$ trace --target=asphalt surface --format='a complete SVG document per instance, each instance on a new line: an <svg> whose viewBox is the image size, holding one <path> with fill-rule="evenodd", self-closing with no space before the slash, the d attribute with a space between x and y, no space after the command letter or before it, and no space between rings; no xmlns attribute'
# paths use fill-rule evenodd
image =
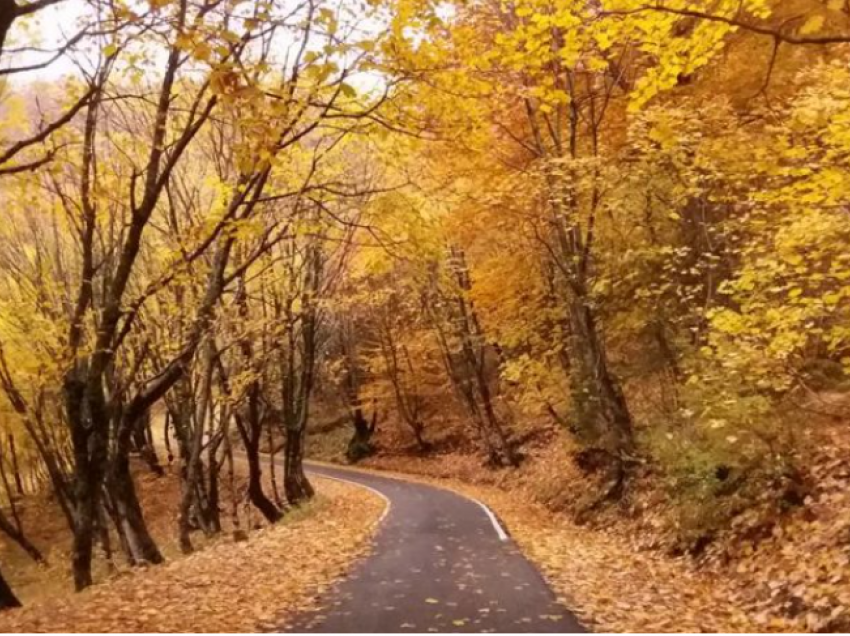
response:
<svg viewBox="0 0 850 636"><path fill-rule="evenodd" d="M522 555L514 543L477 502L438 488L401 481L378 475L322 466L311 465L308 471L314 475L342 479L371 488L389 499L390 506L374 537L372 553L355 565L349 575L327 591L320 600L320 610L303 614L285 626L285 632L399 633L404 632L585 632L578 620L557 602L552 592L540 574Z"/></svg>

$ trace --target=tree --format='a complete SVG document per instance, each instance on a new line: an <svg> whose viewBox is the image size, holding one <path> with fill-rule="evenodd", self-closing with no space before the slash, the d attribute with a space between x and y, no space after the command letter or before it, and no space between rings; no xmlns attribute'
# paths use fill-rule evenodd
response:
<svg viewBox="0 0 850 636"><path fill-rule="evenodd" d="M188 550L188 518L206 496L210 513L216 511L217 470L222 459L216 453L227 425L213 405L217 349L211 336L223 294L289 233L287 200L298 201L314 187L313 177L341 140L375 113L388 94L358 96L346 79L367 63L374 37L339 30L347 17L310 3L293 12L273 4L220 12L218 4L177 2L144 8L94 6L101 23L114 26L102 34L87 96L62 118L64 125L39 133L14 151L35 150L52 134L63 134L73 143L50 154L51 170L42 162L9 172L24 202L26 182L45 191L44 216L50 220L58 209L71 231L54 233L48 240L52 253L31 264L28 246L36 236L24 238L23 261L32 282L14 300L52 326L47 337L38 340L43 354L53 359L39 386L48 397L49 413L43 412L37 395L19 388L26 374L4 363L3 388L38 445L45 434L67 424L74 459L63 466L44 443L40 450L64 499L75 537L74 569L77 588L90 585L93 538L104 507L111 513L131 562L159 562L163 558L151 537L135 491L129 458L152 407L193 377L201 378L196 390L182 392L192 400L191 426L177 418L186 463L181 535ZM150 327L169 312L162 302L171 295L184 300L185 311L173 329L154 331ZM159 71L144 77L134 50L147 45L162 53ZM10 331L16 356L25 352L27 325ZM58 288L48 285L41 263L48 261L57 272ZM220 428L207 448L202 441L215 420ZM199 189L192 184L204 172L210 177ZM204 447L210 452L205 470L199 454ZM238 247L243 257L237 265L231 259ZM281 40L290 53L277 57ZM61 398L48 378L62 386ZM313 340L307 316L307 342Z"/></svg>
<svg viewBox="0 0 850 636"><path fill-rule="evenodd" d="M0 610L2 610L16 607L20 607L21 604L4 578L0 573Z"/></svg>

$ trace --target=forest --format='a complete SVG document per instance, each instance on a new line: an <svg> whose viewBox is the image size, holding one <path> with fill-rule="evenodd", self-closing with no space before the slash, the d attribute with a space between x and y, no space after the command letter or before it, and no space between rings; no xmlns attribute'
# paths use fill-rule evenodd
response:
<svg viewBox="0 0 850 636"><path fill-rule="evenodd" d="M0 609L46 601L29 592L53 574L63 598L139 570L153 577L170 563L283 523L290 548L318 540L289 519L331 510L306 467L313 460L400 473L491 493L498 515L553 581L569 566L551 546L617 540L625 569L633 556L686 572L707 589L722 578L739 586L726 602L744 617L743 630L840 631L850 629L850 19L848 0L0 0ZM578 615L608 631L671 627L658 622L606 623L577 591ZM547 519L547 542L521 530L525 507Z"/></svg>

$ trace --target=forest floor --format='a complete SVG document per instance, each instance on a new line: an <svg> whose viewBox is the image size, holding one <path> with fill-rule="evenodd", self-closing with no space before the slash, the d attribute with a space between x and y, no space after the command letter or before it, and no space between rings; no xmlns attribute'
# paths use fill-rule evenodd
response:
<svg viewBox="0 0 850 636"><path fill-rule="evenodd" d="M565 604L589 626L600 631L661 632L701 631L752 632L846 631L850 626L850 461L840 450L846 447L846 423L820 423L824 435L836 435L841 439L821 440L806 457L809 492L802 504L777 517L758 514L757 506L733 519L727 532L716 537L699 556L673 550L670 501L659 488L639 496L626 507L609 506L588 523L578 524L568 510L593 487L572 465L566 435L555 431L524 444L525 461L519 469L495 471L485 467L473 449L453 448L422 455L398 441L399 434L388 430L378 440L378 453L359 466L452 489L485 502L496 512L529 559L536 563ZM342 462L339 443L346 435L338 430L313 443L313 457Z"/></svg>
<svg viewBox="0 0 850 636"><path fill-rule="evenodd" d="M50 494L25 496L17 504L24 532L28 538L46 557L47 565L38 566L15 544L4 537L0 537L0 558L4 574L11 583L16 594L24 605L73 593L73 580L69 569L72 535L58 505ZM180 497L180 485L176 474L168 466L163 477L156 476L140 463L134 460L133 471L138 493L149 529L166 559L182 557L177 541L174 511L178 509ZM93 575L96 582L102 582L128 571L130 567L123 565L120 554L110 566L101 551L97 550L93 564ZM205 542L202 536L192 538L201 548Z"/></svg>
<svg viewBox="0 0 850 636"><path fill-rule="evenodd" d="M317 597L365 551L385 504L379 497L354 486L326 480L316 480L318 495L314 501L289 513L281 523L250 533L248 540L236 542L226 534L186 556L180 554L175 542L174 499L178 480L145 474L138 478L140 495L154 536L158 539L168 562L160 566L137 568L122 567L108 574L100 563L98 574L103 582L77 595L71 591L67 554L68 540L61 528L51 525L63 523L58 514L43 518L47 523L31 524L33 541L41 547L49 546L47 568L22 564L17 558L7 559L14 550L3 544L4 572L26 606L0 614L0 632L152 632L173 631L196 632L257 631L281 626L293 613L309 609ZM249 523L259 526L258 520Z"/></svg>

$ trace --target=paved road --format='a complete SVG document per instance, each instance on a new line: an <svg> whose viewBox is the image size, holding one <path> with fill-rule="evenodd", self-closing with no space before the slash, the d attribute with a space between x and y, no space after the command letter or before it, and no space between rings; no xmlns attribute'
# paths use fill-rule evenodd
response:
<svg viewBox="0 0 850 636"><path fill-rule="evenodd" d="M354 566L350 575L332 587L321 600L322 609L302 616L284 627L287 632L338 632L355 633L378 632L585 632L576 618L560 605L539 573L524 557L480 504L450 492L429 486L409 483L378 475L322 466L311 465L310 472L316 475L344 479L372 488L389 499L390 507L376 534L371 554Z"/></svg>

